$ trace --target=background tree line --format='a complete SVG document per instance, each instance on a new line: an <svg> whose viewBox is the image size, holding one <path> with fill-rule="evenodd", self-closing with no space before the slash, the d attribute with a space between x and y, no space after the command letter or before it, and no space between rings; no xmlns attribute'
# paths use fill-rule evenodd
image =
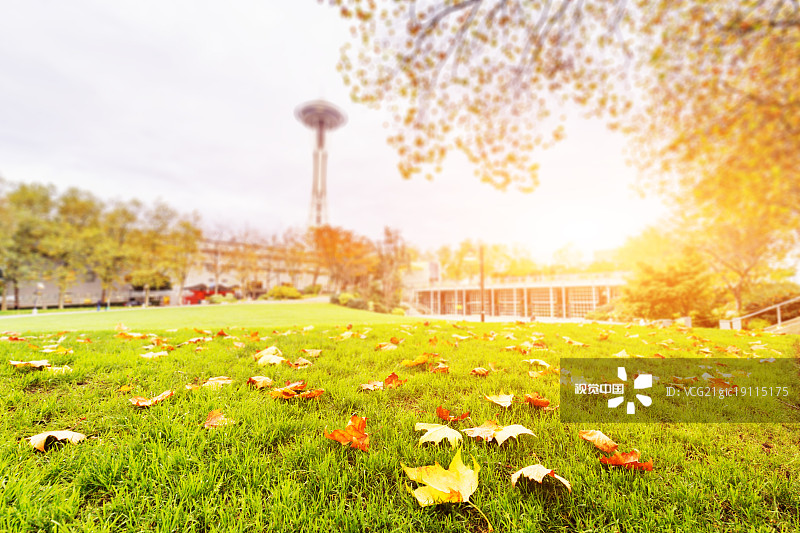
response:
<svg viewBox="0 0 800 533"><path fill-rule="evenodd" d="M105 202L86 191L74 188L59 192L52 185L30 184L12 184L0 181L0 294L2 311L9 307L9 294L14 306L18 306L20 285L48 281L58 288L58 306L63 309L69 288L86 279L98 279L102 288L101 303L109 303L112 292L128 284L144 292L144 300L148 304L151 290L176 288L181 294L191 273L201 268L210 273L216 292L224 276L230 275L243 298L251 298L275 285L298 286L304 274L311 275L310 292L319 292L318 280L324 277L332 291L357 290L382 303L393 306L400 301L401 271L410 264L411 251L397 230L386 228L381 239L374 241L345 229L326 226L304 230L290 228L279 234L266 235L249 227L238 231L220 226L210 231L204 230L198 213L182 214L160 201L147 205L137 200Z"/></svg>

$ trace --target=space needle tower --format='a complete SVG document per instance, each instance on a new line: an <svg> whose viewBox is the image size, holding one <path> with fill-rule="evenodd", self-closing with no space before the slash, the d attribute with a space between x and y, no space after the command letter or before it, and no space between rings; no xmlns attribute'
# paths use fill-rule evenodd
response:
<svg viewBox="0 0 800 533"><path fill-rule="evenodd" d="M313 155L313 172L312 193L309 217L309 227L321 226L328 223L327 210L326 176L327 156L325 145L325 130L332 130L342 126L346 123L346 115L332 104L321 99L301 104L294 112L297 119L308 127L316 131L316 143Z"/></svg>

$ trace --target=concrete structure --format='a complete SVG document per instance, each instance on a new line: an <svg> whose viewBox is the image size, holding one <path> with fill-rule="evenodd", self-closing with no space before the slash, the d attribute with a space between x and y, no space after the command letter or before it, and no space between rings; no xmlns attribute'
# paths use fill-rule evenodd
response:
<svg viewBox="0 0 800 533"><path fill-rule="evenodd" d="M488 282L484 289L486 315L525 318L531 317L560 319L583 318L591 311L610 302L619 295L620 287L624 285L623 273L602 273L531 278L516 281ZM480 288L476 285L444 285L413 289L412 304L420 311L427 314L461 316L480 315Z"/></svg>
<svg viewBox="0 0 800 533"><path fill-rule="evenodd" d="M310 128L316 130L316 142L313 157L313 175L311 203L309 217L309 226L320 226L328 223L327 206L326 172L327 162L327 151L325 147L325 131L335 129L346 123L346 115L330 103L320 100L316 100L302 105L295 110L295 115L297 119Z"/></svg>

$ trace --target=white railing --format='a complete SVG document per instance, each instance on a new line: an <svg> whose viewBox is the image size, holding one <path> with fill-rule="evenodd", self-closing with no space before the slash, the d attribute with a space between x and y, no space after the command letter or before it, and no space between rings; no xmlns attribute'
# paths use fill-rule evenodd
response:
<svg viewBox="0 0 800 533"><path fill-rule="evenodd" d="M800 296L793 298L767 307L749 314L727 320L720 320L719 329L734 329L738 330L742 329L742 321L775 309L777 314L777 326L780 326L782 322L781 307L796 302L800 302Z"/></svg>

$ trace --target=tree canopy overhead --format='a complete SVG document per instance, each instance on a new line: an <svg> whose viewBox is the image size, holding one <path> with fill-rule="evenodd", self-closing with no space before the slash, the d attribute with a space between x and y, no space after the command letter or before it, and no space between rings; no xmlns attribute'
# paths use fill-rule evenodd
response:
<svg viewBox="0 0 800 533"><path fill-rule="evenodd" d="M456 147L468 156L480 179L504 190L511 184L527 192L537 186L536 150L564 138L563 123L547 118L572 103L630 134L632 155L660 185L679 183L684 190L698 188L698 194L717 194L724 180L770 182L770 187L749 187L762 200L785 203L787 190L798 198L797 178L800 125L800 7L795 0L627 0L329 0L352 25L353 40L343 47L340 69L355 101L389 110L393 120L389 141L399 155L399 168L404 178L438 171L447 153Z"/></svg>

